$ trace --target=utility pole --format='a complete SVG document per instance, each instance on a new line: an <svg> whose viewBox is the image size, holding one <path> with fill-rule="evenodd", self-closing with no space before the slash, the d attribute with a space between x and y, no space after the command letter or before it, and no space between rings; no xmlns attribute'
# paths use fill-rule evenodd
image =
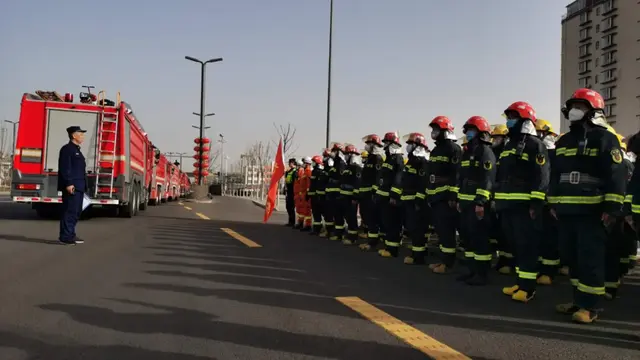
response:
<svg viewBox="0 0 640 360"><path fill-rule="evenodd" d="M221 168L220 172L221 176L221 180L223 180L226 174L223 172L225 172L224 167L224 145L226 142L226 140L224 140L224 136L223 134L219 134L219 138L221 138L217 141L220 142L221 146L221 152L220 156L221 160Z"/></svg>
<svg viewBox="0 0 640 360"><path fill-rule="evenodd" d="M3 121L10 124L12 124L12 148L11 152L12 156L11 161L11 167L13 170L14 164L15 155L16 143L16 134L17 126L19 123L19 121L15 121L5 120Z"/></svg>
<svg viewBox="0 0 640 360"><path fill-rule="evenodd" d="M332 49L333 27L333 0L330 0L329 27L329 42L328 57L327 88L326 111L326 140L325 145L327 149L329 147L330 139L330 125L331 121L330 117L331 109L331 89L332 67Z"/></svg>

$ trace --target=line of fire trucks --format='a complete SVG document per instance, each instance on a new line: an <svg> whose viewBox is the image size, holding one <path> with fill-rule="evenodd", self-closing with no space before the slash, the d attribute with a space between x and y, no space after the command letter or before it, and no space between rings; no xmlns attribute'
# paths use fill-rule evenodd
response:
<svg viewBox="0 0 640 360"><path fill-rule="evenodd" d="M107 98L104 91L92 95L90 91L80 93L80 102L74 102L72 94L66 93L63 97L55 91L39 91L24 94L22 98L18 130L16 135L12 174L11 198L14 203L29 203L40 217L48 218L57 216L62 200L62 194L57 188L58 157L60 148L69 141L66 128L70 126L79 126L87 131L81 150L87 161L87 194L91 201L91 207L107 209L122 217L131 217L146 209L148 205L156 205L187 196L191 191L191 181L188 175L180 170L179 163L173 163L152 143L129 104L121 100L119 91L115 102ZM196 139L196 161L203 154L203 169L208 168L209 139ZM201 173L196 169L193 176L207 175L205 170Z"/></svg>

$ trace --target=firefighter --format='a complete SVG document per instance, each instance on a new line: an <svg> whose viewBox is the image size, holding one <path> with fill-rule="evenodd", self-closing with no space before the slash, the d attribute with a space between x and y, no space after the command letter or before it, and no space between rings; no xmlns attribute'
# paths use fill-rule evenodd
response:
<svg viewBox="0 0 640 360"><path fill-rule="evenodd" d="M340 180L342 172L346 169L346 164L344 158L344 149L343 144L335 143L331 146L328 161L328 179L326 191L326 198L325 209L327 230L329 239L333 241L341 240L338 236L344 229L344 218L340 216L340 212L339 208L341 199L340 190Z"/></svg>
<svg viewBox="0 0 640 360"><path fill-rule="evenodd" d="M459 189L458 197L458 210L461 214L460 229L461 236L465 243L465 258L468 271L457 279L471 285L485 285L492 260L492 249L490 241L491 227L491 197L496 175L496 159L491 147L491 128L487 120L480 116L471 116L464 125L463 131L468 142L466 151L462 155L458 185Z"/></svg>
<svg viewBox="0 0 640 360"><path fill-rule="evenodd" d="M426 197L425 193L427 185L428 157L428 148L425 136L420 133L415 132L405 136L407 158L408 160L403 173L401 186L402 192L401 200L404 211L405 223L408 231L407 232L411 242L411 254L404 259L404 264L424 264L427 248L425 234L428 229L428 208L426 205Z"/></svg>
<svg viewBox="0 0 640 360"><path fill-rule="evenodd" d="M435 146L431 152L428 166L429 183L427 190L427 200L431 209L432 221L440 243L441 260L428 266L434 273L441 274L447 273L454 265L456 257L456 231L458 218L457 205L457 195L458 191L457 182L462 149L455 141L454 128L450 119L445 116L437 116L430 123L431 131L431 137L435 142Z"/></svg>
<svg viewBox="0 0 640 360"><path fill-rule="evenodd" d="M367 214L365 213L367 212L362 210L362 206L360 204L360 200L362 197L360 193L359 199L358 212L360 216L361 220L360 221L359 232L358 234L360 238L366 239L367 237L368 230L367 226L368 222L366 218ZM362 159L363 167L367 160L369 154L367 150L363 150L360 155L361 159ZM371 190L368 194L370 195ZM358 193L360 190L358 188Z"/></svg>
<svg viewBox="0 0 640 360"><path fill-rule="evenodd" d="M322 154L323 176L324 174L322 197L322 215L324 222L324 226L320 232L319 236L324 237L328 237L329 232L328 228L333 226L332 220L328 220L328 216L331 215L327 213L328 202L327 195L327 189L329 177L328 169L330 169L330 163L334 163L331 157L331 148L325 148Z"/></svg>
<svg viewBox="0 0 640 360"><path fill-rule="evenodd" d="M557 220L551 215L549 206L545 204L542 220L543 220L543 231L540 246L540 272L536 282L541 285L551 285L555 275L559 272L560 260L557 229ZM537 135L541 139L547 150L548 154L548 163L553 164L555 157L555 142L558 136L549 122L542 119L537 119L536 124Z"/></svg>
<svg viewBox="0 0 640 360"><path fill-rule="evenodd" d="M535 125L537 119L535 111L531 105L525 102L519 101L510 105L504 113L507 119L506 123L509 130L509 140L500 156L500 167L494 197L504 235L515 253L517 280L517 284L503 289L503 293L516 301L527 303L535 296L538 267L539 246L542 235L542 219L545 202L545 198L549 183L550 167L547 150L542 141L537 136Z"/></svg>
<svg viewBox="0 0 640 360"><path fill-rule="evenodd" d="M375 134L371 134L361 138L365 144L365 149L368 153L367 159L364 165L360 190L360 210L361 214L367 223L367 243L360 245L360 249L364 251L375 249L379 242L381 234L384 228L382 220L379 201L375 201L381 196L375 193L379 189L381 169L385 160L383 143L379 136Z"/></svg>
<svg viewBox="0 0 640 360"><path fill-rule="evenodd" d="M496 268L499 273L505 275L511 275L514 265L514 257L508 242L503 234L499 219L498 213L495 209L495 202L492 197L491 208L491 214L492 220L491 224L492 228L491 233L491 241L496 245L496 249L498 256L498 260L496 264ZM508 129L506 124L497 124L493 129L491 134L492 142L492 147L496 161L497 170L496 174L496 178L498 178L499 165L499 158L508 140Z"/></svg>
<svg viewBox="0 0 640 360"><path fill-rule="evenodd" d="M324 171L323 160L321 156L317 155L312 158L313 168L310 178L310 183L309 190L307 194L310 201L312 214L312 230L309 235L318 235L322 232L323 226L323 209L327 176L326 172Z"/></svg>
<svg viewBox="0 0 640 360"><path fill-rule="evenodd" d="M288 160L289 169L286 171L285 176L286 208L288 217L288 222L284 225L292 227L296 225L295 200L295 195L294 186L296 178L297 172L297 163L296 159L292 158Z"/></svg>
<svg viewBox="0 0 640 360"><path fill-rule="evenodd" d="M83 210L84 195L87 191L86 174L86 162L79 146L83 143L86 131L77 126L71 126L66 129L69 138L69 142L60 148L59 155L58 166L59 172L57 190L62 193L62 211L59 229L59 243L65 245L72 245L85 243L84 241L76 236L76 227L79 217Z"/></svg>
<svg viewBox="0 0 640 360"><path fill-rule="evenodd" d="M341 177L341 188L340 193L342 197L341 204L341 213L347 224L347 235L343 242L344 245L351 245L356 244L358 236L358 218L357 216L359 192L362 174L362 159L359 152L354 145L349 144L345 146L344 152L345 156L346 167Z"/></svg>
<svg viewBox="0 0 640 360"><path fill-rule="evenodd" d="M294 198L296 218L296 224L294 228L299 230L303 229L304 225L303 202L305 199L306 195L303 195L303 190L304 181L303 176L304 178L303 159L297 159L296 164L296 178L294 182Z"/></svg>
<svg viewBox="0 0 640 360"><path fill-rule="evenodd" d="M402 152L402 147L397 133L393 132L387 132L382 140L385 151L385 160L382 166L380 177L380 185L376 193L378 195L377 202L381 211L381 216L384 223L385 238L384 236L385 249L378 250L379 255L383 257L397 257L400 244L403 221L403 217L399 207L401 206L400 199L402 192L400 188L404 166L404 158Z"/></svg>
<svg viewBox="0 0 640 360"><path fill-rule="evenodd" d="M567 102L562 114L570 121L569 131L556 142L556 155L548 198L552 209L552 215L558 219L558 229L561 254L568 264L572 285L574 285L573 302L566 304L560 304L555 308L559 312L572 315L573 320L580 323L591 323L598 318L597 308L599 299L605 295L605 250L608 232L621 212L624 198L626 174L621 147L616 135L607 130L604 115L604 100L600 94L590 89L577 89Z"/></svg>
<svg viewBox="0 0 640 360"><path fill-rule="evenodd" d="M629 257L629 269L633 268L638 262L638 255L640 252L640 247L637 240L640 234L639 224L640 226L640 166L635 166L634 168L633 174L628 187L627 194L624 201L629 204L627 208L631 212L625 217L625 221L636 231L636 239ZM640 154L640 132L628 138L627 143L628 153L631 158L630 161L635 165L635 161Z"/></svg>

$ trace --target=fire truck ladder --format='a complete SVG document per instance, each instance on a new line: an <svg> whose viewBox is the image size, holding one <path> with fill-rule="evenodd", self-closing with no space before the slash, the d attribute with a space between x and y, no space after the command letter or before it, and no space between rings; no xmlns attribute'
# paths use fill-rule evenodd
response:
<svg viewBox="0 0 640 360"><path fill-rule="evenodd" d="M105 117L103 110L99 114L99 132L97 162L97 176L94 197L97 197L100 184L101 186L109 186L109 198L113 197L113 190L115 169L116 153L116 141L118 133L117 116L113 117ZM105 167L100 164L106 161L102 161L103 157L110 159L111 164L110 167ZM100 100L105 98L105 92L101 90L98 96L98 104L104 104L104 102L100 102ZM105 134L113 134L113 140L105 138ZM112 129L110 125L105 128L105 124L115 124ZM112 147L108 145L112 143ZM104 105L101 109L104 110ZM102 181L107 179L107 181Z"/></svg>

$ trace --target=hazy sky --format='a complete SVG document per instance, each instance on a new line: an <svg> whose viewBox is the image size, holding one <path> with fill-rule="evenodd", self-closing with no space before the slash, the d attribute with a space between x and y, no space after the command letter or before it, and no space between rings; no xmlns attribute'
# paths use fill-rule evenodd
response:
<svg viewBox="0 0 640 360"><path fill-rule="evenodd" d="M223 57L225 61L208 67L207 111L218 114L208 119L209 137L226 136L225 152L234 160L253 142L278 138L273 123L296 125L300 156L317 154L324 145L325 131L329 0L197 0L167 1L135 0L75 1L30 1L7 1L0 6L0 118L17 119L21 94L42 88L79 94L82 85L92 84L114 96L117 89L132 106L150 136L163 151L192 152L198 119L190 113L199 111L200 67L183 59L186 54L199 58ZM503 121L499 114L513 101L524 100L532 102L539 115L559 125L560 89L560 19L569 0L335 0L334 13L333 93L331 141L360 143L360 138L369 133L428 131L428 122L436 115L450 115L459 128L471 115L483 115L493 122Z"/></svg>

